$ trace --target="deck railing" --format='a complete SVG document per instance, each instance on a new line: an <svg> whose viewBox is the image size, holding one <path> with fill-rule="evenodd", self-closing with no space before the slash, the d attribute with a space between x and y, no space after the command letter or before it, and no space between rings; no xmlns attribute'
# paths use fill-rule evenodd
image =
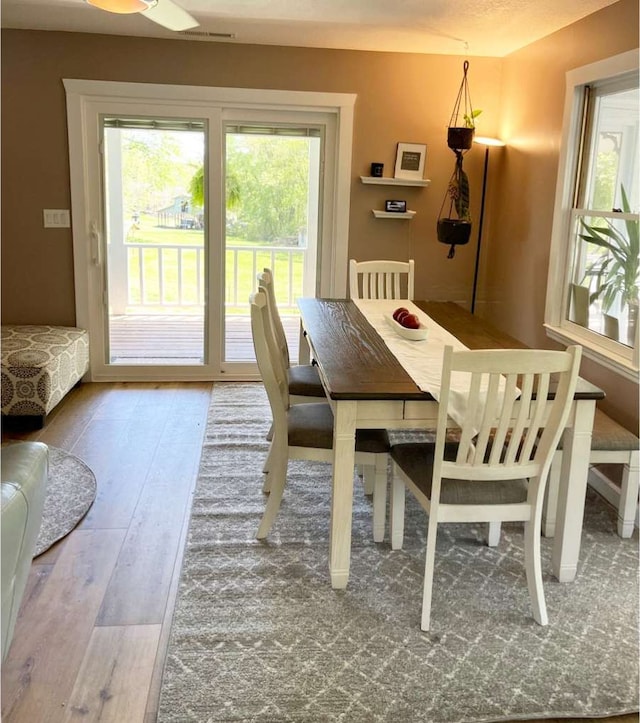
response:
<svg viewBox="0 0 640 723"><path fill-rule="evenodd" d="M205 258L203 246L168 244L149 244L131 243L125 245L124 268L117 269L117 259L111 258L110 304L114 313L179 310L188 313L196 312L204 307L205 293L204 274ZM225 305L227 314L248 314L248 297L255 290L257 273L266 267L271 268L277 281L276 288L281 313L297 313L295 299L303 294L303 265L306 248L264 245L256 246L228 245L225 252Z"/></svg>

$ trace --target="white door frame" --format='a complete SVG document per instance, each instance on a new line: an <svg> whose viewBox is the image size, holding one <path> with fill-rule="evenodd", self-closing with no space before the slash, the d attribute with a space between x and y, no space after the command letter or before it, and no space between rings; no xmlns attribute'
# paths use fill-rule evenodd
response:
<svg viewBox="0 0 640 723"><path fill-rule="evenodd" d="M123 108L147 116L198 117L208 123L209 163L209 213L213 214L216 207L220 210L219 218L223 218L224 200L219 169L222 149L222 116L225 109L253 111L285 111L318 117L324 125L330 119L327 135L335 138L332 152L328 144L325 159L321 237L319 260L319 296L339 298L346 296L350 197L354 94L248 89L64 79L67 103L76 307L76 324L89 330L92 336L90 345L91 365L88 378L93 381L127 380L132 381L169 381L230 379L221 368L220 359L211 359L211 349L221 349L221 318L211 313L205 335L209 356L208 364L200 366L140 366L108 365L103 357L105 345L102 305L95 302L102 300L101 237L104 227L101 208L100 173L97 150L100 130L98 120L101 114L118 112ZM212 279L221 266L211 245L207 278ZM256 378L255 374L234 375L235 379Z"/></svg>

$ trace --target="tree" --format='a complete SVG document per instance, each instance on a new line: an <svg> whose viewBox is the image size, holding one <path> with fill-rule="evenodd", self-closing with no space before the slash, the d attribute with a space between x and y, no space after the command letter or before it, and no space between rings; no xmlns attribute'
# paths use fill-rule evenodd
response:
<svg viewBox="0 0 640 723"><path fill-rule="evenodd" d="M121 133L122 153L122 173L125 213L129 214L134 211L143 209L153 211L164 205L168 205L175 196L183 194L187 188L195 166L186 158L178 139L178 131L167 131L147 129L123 129Z"/></svg>
<svg viewBox="0 0 640 723"><path fill-rule="evenodd" d="M309 143L307 138L281 137L240 134L228 134L227 139L227 176L235 178L239 188L239 199L236 210L238 218L242 223L244 238L253 241L278 241L297 236L302 229L306 228L309 167Z"/></svg>
<svg viewBox="0 0 640 723"><path fill-rule="evenodd" d="M306 228L309 169L309 143L307 138L266 136L242 134L227 134L227 145L225 187L227 211L233 210L235 219L234 234L246 240L257 242L282 242L286 239L297 238L301 230ZM192 175L188 187L194 206L204 206L204 166L199 166Z"/></svg>

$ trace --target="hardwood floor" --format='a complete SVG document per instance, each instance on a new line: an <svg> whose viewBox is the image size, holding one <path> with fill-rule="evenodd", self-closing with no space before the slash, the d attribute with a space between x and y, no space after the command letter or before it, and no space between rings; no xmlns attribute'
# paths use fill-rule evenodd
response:
<svg viewBox="0 0 640 723"><path fill-rule="evenodd" d="M90 465L98 481L98 497L87 516L73 532L33 562L11 649L2 671L2 723L53 723L76 720L121 723L151 723L156 720L163 664L177 588L191 497L197 472L212 384L204 383L138 384L83 384L72 391L51 414L44 429L27 434L3 430L2 438L39 440L74 453ZM613 723L637 722L637 714L605 719Z"/></svg>
<svg viewBox="0 0 640 723"><path fill-rule="evenodd" d="M75 720L132 723L155 721L164 656L177 585L191 496L196 477L211 390L210 383L133 384L85 384L73 390L54 411L41 431L17 434L3 429L3 439L34 439L68 450L89 464L98 480L98 495L88 515L71 534L34 561L10 652L2 671L2 720L8 723L51 723Z"/></svg>

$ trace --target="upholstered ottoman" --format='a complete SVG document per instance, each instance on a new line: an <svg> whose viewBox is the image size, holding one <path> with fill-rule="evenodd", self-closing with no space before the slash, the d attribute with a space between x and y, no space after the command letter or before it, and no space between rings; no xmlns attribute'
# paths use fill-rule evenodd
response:
<svg viewBox="0 0 640 723"><path fill-rule="evenodd" d="M1 326L1 399L2 415L9 417L27 416L39 418L41 425L46 416L89 369L89 341L87 331L78 328L41 325Z"/></svg>

